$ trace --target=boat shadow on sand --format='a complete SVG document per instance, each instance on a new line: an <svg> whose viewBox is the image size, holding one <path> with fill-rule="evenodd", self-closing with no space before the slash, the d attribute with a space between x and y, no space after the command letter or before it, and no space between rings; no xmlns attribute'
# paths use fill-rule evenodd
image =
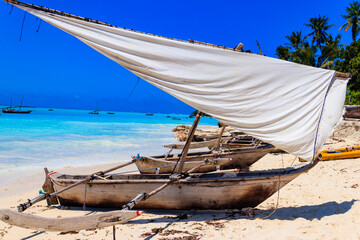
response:
<svg viewBox="0 0 360 240"><path fill-rule="evenodd" d="M280 207L271 215L273 209L264 210L256 209L245 212L239 210L235 211L231 210L223 211L211 211L167 210L146 210L144 214L144 219L136 219L123 224L124 225L140 225L150 223L166 223L165 227L159 224L159 228L152 229L152 232L147 233L143 233L144 239L151 239L160 234L171 234L173 230L166 230L174 223L179 223L183 222L195 224L199 224L200 229L202 225L211 225L216 229L224 228L224 222L238 219L255 220L266 218L263 220L283 220L292 221L298 218L303 218L310 221L316 219L320 220L326 216L341 215L347 213L358 200L352 199L354 200L338 203L334 201L315 205L310 205L290 207ZM86 215L104 211L109 211L109 209L100 209L88 208ZM30 239L44 233L43 231L42 231L21 239L23 240ZM71 210L81 211L83 209L79 207L71 207ZM50 208L64 209L62 206L54 206Z"/></svg>
<svg viewBox="0 0 360 240"><path fill-rule="evenodd" d="M142 219L137 219L123 224L142 224L150 222L192 222L192 221L197 222L201 221L206 222L220 220L226 220L245 219L254 220L264 218L264 220L286 220L291 221L298 218L303 218L307 220L321 219L328 216L339 215L347 213L352 207L357 200L353 199L354 200L338 203L334 201L315 205L310 205L291 207L279 207L271 216L267 217L269 215L273 212L273 209L263 210L257 209L253 209L252 213L239 211L209 211L169 210L165 211L157 210L146 210L144 213L154 215L165 215L158 218Z"/></svg>

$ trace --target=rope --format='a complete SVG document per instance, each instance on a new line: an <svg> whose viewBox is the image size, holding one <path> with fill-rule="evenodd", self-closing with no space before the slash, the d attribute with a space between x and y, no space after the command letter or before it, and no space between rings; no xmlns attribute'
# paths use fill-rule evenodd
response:
<svg viewBox="0 0 360 240"><path fill-rule="evenodd" d="M280 175L278 175L279 180L278 181L278 191L276 205L272 212L266 216L261 218L258 218L263 220L267 218L268 218L274 214L278 208L279 204L280 192L280 184L281 182ZM283 156L282 154L282 166L284 170L284 165Z"/></svg>
<svg viewBox="0 0 360 240"><path fill-rule="evenodd" d="M38 26L38 29L36 31L38 34L41 24L42 20L41 18Z"/></svg>
<svg viewBox="0 0 360 240"><path fill-rule="evenodd" d="M14 5L11 5L11 8L9 14L9 16L12 12Z"/></svg>
<svg viewBox="0 0 360 240"><path fill-rule="evenodd" d="M317 126L315 137L313 153L313 160L311 161L314 161L316 152L316 147L318 135L319 128L323 113L326 100L328 94L331 86L334 80L336 73L336 71L335 71L329 84L325 95L324 98L323 102L320 116Z"/></svg>
<svg viewBox="0 0 360 240"><path fill-rule="evenodd" d="M21 28L20 37L19 41L21 41L23 29L24 24L26 16L26 12L27 13L25 10L24 15Z"/></svg>
<svg viewBox="0 0 360 240"><path fill-rule="evenodd" d="M139 78L140 79L138 76L137 82L135 86L131 92L128 97L130 97L136 88L139 82Z"/></svg>

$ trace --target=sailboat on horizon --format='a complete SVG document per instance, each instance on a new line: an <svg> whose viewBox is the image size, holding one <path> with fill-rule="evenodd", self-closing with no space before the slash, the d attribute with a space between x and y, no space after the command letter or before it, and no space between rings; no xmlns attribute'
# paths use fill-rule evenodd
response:
<svg viewBox="0 0 360 240"><path fill-rule="evenodd" d="M12 106L12 96L10 102L10 106L2 109L2 112L5 113L11 113L24 114L28 114L32 112L32 110L22 110L22 105L24 96L22 96L21 102L19 107L18 108L17 110L16 107Z"/></svg>
<svg viewBox="0 0 360 240"><path fill-rule="evenodd" d="M96 105L95 110L88 113L88 114L92 114L97 115L99 114L99 111L97 109L98 104L96 102Z"/></svg>

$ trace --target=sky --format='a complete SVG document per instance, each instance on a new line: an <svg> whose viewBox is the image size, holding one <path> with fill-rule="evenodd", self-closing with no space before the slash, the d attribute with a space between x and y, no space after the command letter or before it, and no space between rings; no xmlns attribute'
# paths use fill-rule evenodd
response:
<svg viewBox="0 0 360 240"><path fill-rule="evenodd" d="M138 77L70 35L42 21L38 33L39 20L27 13L20 41L20 33L24 15L23 11L4 2L0 2L0 105L8 105L11 97L14 105L20 104L21 97L24 96L23 105L30 106L55 108L94 109L97 103L99 110L139 112L170 113L190 113L194 110L185 104L141 79L137 85ZM290 35L292 31L301 31L307 35L310 31L304 24L311 18L325 15L329 17L329 23L337 25L328 32L334 36L345 21L341 16L351 1L337 0L267 1L263 0L253 1L224 0L220 1L206 0L191 1L141 0L135 1L101 0L30 0L26 3L35 4L112 24L121 27L184 40L195 40L233 48L240 42L244 44L244 48L256 53L260 52L255 41L258 40L264 55L275 58L276 47L286 42L285 36ZM342 44L351 44L351 33L341 31Z"/></svg>

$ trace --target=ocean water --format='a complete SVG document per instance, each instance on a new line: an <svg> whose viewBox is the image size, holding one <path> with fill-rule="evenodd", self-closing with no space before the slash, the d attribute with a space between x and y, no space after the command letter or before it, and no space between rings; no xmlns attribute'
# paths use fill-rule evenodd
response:
<svg viewBox="0 0 360 240"><path fill-rule="evenodd" d="M170 114L155 114L149 117L144 113L114 112L114 115L110 115L105 111L100 111L99 115L88 114L89 110L55 109L49 112L47 108L35 108L31 114L7 114L3 113L0 117L0 174L37 169L46 167L50 169L68 166L81 166L114 162L127 161L134 155L150 155L167 153L168 149L163 148L162 145L177 142L171 129L181 124L192 124L193 120L186 115ZM210 126L216 126L217 120L203 116L198 127ZM170 117L180 118L180 120L174 120Z"/></svg>

